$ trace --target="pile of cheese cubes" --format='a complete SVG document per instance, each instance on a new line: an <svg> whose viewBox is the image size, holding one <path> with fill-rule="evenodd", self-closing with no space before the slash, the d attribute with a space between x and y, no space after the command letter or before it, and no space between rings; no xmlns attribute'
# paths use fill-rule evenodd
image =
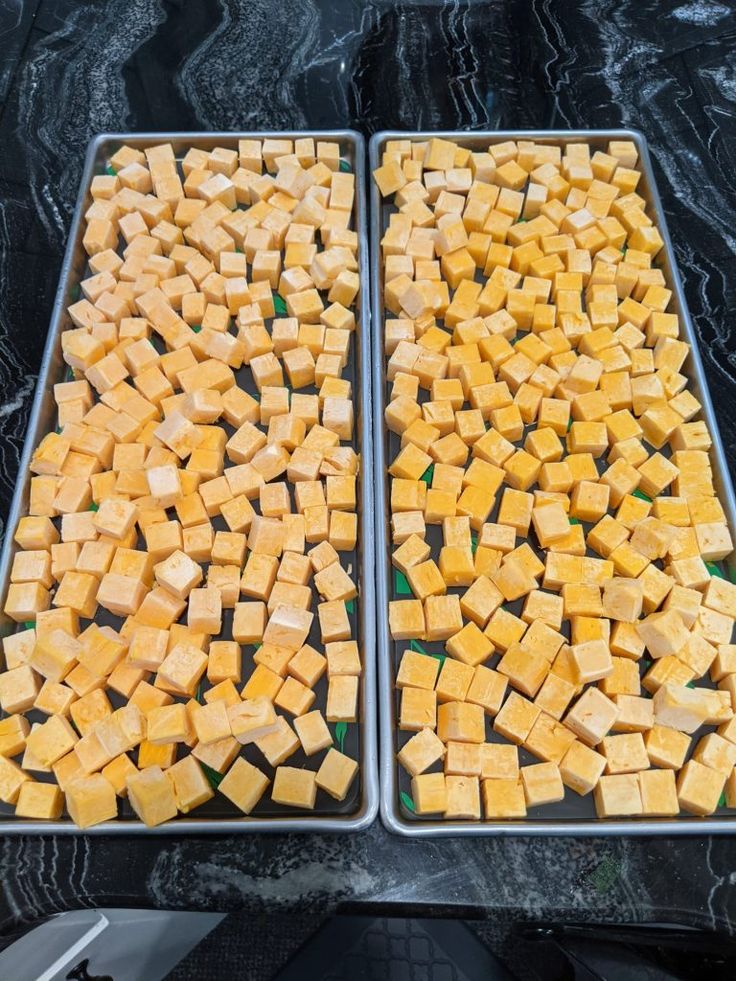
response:
<svg viewBox="0 0 736 981"><path fill-rule="evenodd" d="M179 162L171 145L119 149L92 183L83 241L90 265L60 341L70 379L54 386L59 422L32 454L29 506L14 532L17 545L4 612L23 627L3 641L6 669L0 676L0 798L24 818L59 818L64 807L81 828L118 816L118 798L126 797L141 820L151 826L188 812L215 796L206 768L222 776L218 789L245 814L250 813L271 784L271 801L303 810L313 809L319 792L344 801L359 765L335 748L328 724L357 721L362 656L348 614L356 599L357 474L352 383L342 376L350 358L359 282L354 211L355 175L341 166L339 144L305 139L241 139L237 148L189 149ZM326 703L317 708L315 686L326 673ZM299 750L310 765L283 765Z"/></svg>
<svg viewBox="0 0 736 981"><path fill-rule="evenodd" d="M399 762L413 780L404 805L418 814L473 820L522 819L529 808L592 792L599 817L711 814L723 800L736 808L736 647L733 643L736 587L714 566L734 548L713 483L709 434L683 368L690 352L670 303L672 292L656 260L664 244L639 186L636 144L617 140L595 150L586 142L503 141L476 153L446 138L389 140L373 179L393 204L381 241L388 391L385 419L390 435L391 560L405 588L395 588L388 613L397 655ZM422 644L440 642L439 656L429 656ZM719 727L692 739L701 726Z"/></svg>

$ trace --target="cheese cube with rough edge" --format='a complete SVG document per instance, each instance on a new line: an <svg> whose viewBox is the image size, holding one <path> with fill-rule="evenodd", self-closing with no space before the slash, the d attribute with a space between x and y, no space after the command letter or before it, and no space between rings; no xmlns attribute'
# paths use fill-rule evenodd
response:
<svg viewBox="0 0 736 981"><path fill-rule="evenodd" d="M527 807L533 807L556 802L564 799L564 788L559 769L556 763L546 762L521 767L520 775Z"/></svg>
<svg viewBox="0 0 736 981"><path fill-rule="evenodd" d="M434 689L440 667L438 659L408 650L402 656L396 678L396 688L411 687Z"/></svg>
<svg viewBox="0 0 736 981"><path fill-rule="evenodd" d="M71 818L82 830L108 820L114 820L119 815L115 790L112 784L100 774L78 777L70 783L65 792L66 806Z"/></svg>
<svg viewBox="0 0 736 981"><path fill-rule="evenodd" d="M610 774L634 772L649 768L649 760L641 732L616 735L609 735L602 739L599 748L606 761L606 773Z"/></svg>
<svg viewBox="0 0 736 981"><path fill-rule="evenodd" d="M593 640L571 646L571 658L577 674L577 680L582 683L586 683L603 679L611 675L614 668L608 645L603 640Z"/></svg>
<svg viewBox="0 0 736 981"><path fill-rule="evenodd" d="M552 762L559 764L567 751L575 740L574 734L567 728L543 711L537 718L524 743L524 748L538 758L546 762Z"/></svg>
<svg viewBox="0 0 736 981"><path fill-rule="evenodd" d="M419 774L413 777L411 783L411 793L416 813L421 815L443 813L447 806L447 797L446 778L443 773L431 773L427 774Z"/></svg>
<svg viewBox="0 0 736 981"><path fill-rule="evenodd" d="M606 765L606 761L603 756L583 743L576 740L569 748L560 762L560 773L563 783L582 796L593 791Z"/></svg>
<svg viewBox="0 0 736 981"><path fill-rule="evenodd" d="M658 613L653 613L637 624L637 630L651 656L657 658L675 654L687 644L689 633L680 615L675 609Z"/></svg>
<svg viewBox="0 0 736 981"><path fill-rule="evenodd" d="M298 737L293 731L283 716L277 716L276 725L276 730L256 739L256 745L271 766L278 766L296 752L300 744Z"/></svg>
<svg viewBox="0 0 736 981"><path fill-rule="evenodd" d="M171 687L174 691L184 694L192 694L207 667L207 656L199 649L188 643L179 643L171 650L160 666L158 672L158 679Z"/></svg>
<svg viewBox="0 0 736 981"><path fill-rule="evenodd" d="M714 769L730 774L736 764L736 746L716 733L708 733L699 740L692 754L692 758Z"/></svg>
<svg viewBox="0 0 736 981"><path fill-rule="evenodd" d="M27 737L30 731L30 724L23 715L15 714L0 720L0 756L8 758L16 756L24 750Z"/></svg>
<svg viewBox="0 0 736 981"><path fill-rule="evenodd" d="M344 800L353 781L358 771L358 763L334 748L330 748L322 762L315 776L315 782L317 786L338 801Z"/></svg>
<svg viewBox="0 0 736 981"><path fill-rule="evenodd" d="M480 764L481 770L480 774L482 779L499 779L518 778L519 773L518 752L517 747L506 743L485 743L480 745Z"/></svg>
<svg viewBox="0 0 736 981"><path fill-rule="evenodd" d="M597 815L604 818L642 815L643 809L638 774L634 773L605 776L601 776L594 790L594 799Z"/></svg>
<svg viewBox="0 0 736 981"><path fill-rule="evenodd" d="M271 780L255 766L241 757L238 757L218 785L218 790L234 804L245 814L250 814L262 797Z"/></svg>
<svg viewBox="0 0 736 981"><path fill-rule="evenodd" d="M223 700L218 699L207 703L193 714L192 719L194 734L198 742L204 746L219 742L232 734L228 707Z"/></svg>
<svg viewBox="0 0 736 981"><path fill-rule="evenodd" d="M274 610L269 619L263 634L263 643L270 643L287 648L295 652L303 646L309 633L314 616L311 612L288 606L283 606Z"/></svg>
<svg viewBox="0 0 736 981"><path fill-rule="evenodd" d="M684 763L691 741L689 736L676 729L656 723L644 735L644 741L651 764L658 767L679 770Z"/></svg>
<svg viewBox="0 0 736 981"><path fill-rule="evenodd" d="M314 809L317 789L315 772L286 766L277 766L271 793L271 797L274 802L288 806L310 810Z"/></svg>
<svg viewBox="0 0 736 981"><path fill-rule="evenodd" d="M356 722L358 718L359 677L352 675L339 675L329 679L325 715L328 722Z"/></svg>
<svg viewBox="0 0 736 981"><path fill-rule="evenodd" d="M564 724L573 731L575 735L585 743L591 746L596 746L608 732L615 721L618 714L617 706L601 692L594 688L587 688L568 712L564 720Z"/></svg>
<svg viewBox="0 0 736 981"><path fill-rule="evenodd" d="M485 820L503 820L523 818L527 815L525 794L520 776L508 778L491 778L482 780L481 788L483 804L483 813Z"/></svg>
<svg viewBox="0 0 736 981"><path fill-rule="evenodd" d="M412 776L422 773L430 767L444 758L446 750L444 744L430 728L424 728L406 742L397 755L397 759L408 773Z"/></svg>
<svg viewBox="0 0 736 981"><path fill-rule="evenodd" d="M541 686L549 670L549 664L544 657L525 648L520 644L515 644L510 646L497 665L498 672L508 678L511 685L529 697L534 697Z"/></svg>
<svg viewBox="0 0 736 981"><path fill-rule="evenodd" d="M26 740L26 749L41 765L48 767L75 748L79 737L68 720L61 716L51 716L47 721L31 730Z"/></svg>
<svg viewBox="0 0 736 981"><path fill-rule="evenodd" d="M133 763L127 755L121 754L113 759L105 766L101 769L101 775L112 784L117 796L122 797L127 797L127 777L137 769ZM79 767L75 772L80 775L83 773ZM61 789L65 789L66 783L65 784Z"/></svg>
<svg viewBox="0 0 736 981"><path fill-rule="evenodd" d="M178 761L165 771L166 777L172 782L177 808L182 813L188 813L214 796L214 792L200 764L194 757L190 755Z"/></svg>
<svg viewBox="0 0 736 981"><path fill-rule="evenodd" d="M33 781L28 781L21 784L15 811L16 817L45 820L56 820L61 816L64 804L64 796L59 787L53 784L40 783Z"/></svg>
<svg viewBox="0 0 736 981"><path fill-rule="evenodd" d="M437 714L437 734L443 742L453 741L475 743L483 743L485 736L485 726L483 707L465 702L448 702L438 706Z"/></svg>
<svg viewBox="0 0 736 981"><path fill-rule="evenodd" d="M444 770L446 774L474 776L479 776L481 771L481 744L475 744L455 742L448 742L444 763Z"/></svg>
<svg viewBox="0 0 736 981"><path fill-rule="evenodd" d="M715 770L691 758L680 770L676 782L679 805L683 810L696 815L705 816L713 813L718 805L718 801L726 783L727 775L721 771Z"/></svg>
<svg viewBox="0 0 736 981"><path fill-rule="evenodd" d="M540 709L530 701L513 691L507 698L495 718L493 724L493 729L511 742L519 745L523 743L540 713Z"/></svg>
<svg viewBox="0 0 736 981"><path fill-rule="evenodd" d="M273 705L269 699L260 696L230 705L226 709L227 722L233 736L243 745L253 742L278 731L277 718Z"/></svg>
<svg viewBox="0 0 736 981"><path fill-rule="evenodd" d="M673 771L668 769L661 770L645 770L638 773L643 815L661 817L673 817L678 815L680 811L680 805L678 800L675 775Z"/></svg>
<svg viewBox="0 0 736 981"><path fill-rule="evenodd" d="M447 820L479 820L481 816L480 787L478 777L465 775L446 775L446 789L447 801L444 815Z"/></svg>
<svg viewBox="0 0 736 981"><path fill-rule="evenodd" d="M148 827L153 827L175 817L177 813L177 807L173 784L167 777L164 771L159 766L150 766L127 777L128 799L135 812Z"/></svg>
<svg viewBox="0 0 736 981"><path fill-rule="evenodd" d="M488 715L496 715L500 709L507 689L507 679L497 672L483 665L477 665L474 669L472 678L465 694L465 700L474 704L480 705Z"/></svg>
<svg viewBox="0 0 736 981"><path fill-rule="evenodd" d="M294 719L294 726L306 756L311 756L320 751L331 746L333 741L332 735L320 710L316 709Z"/></svg>
<svg viewBox="0 0 736 981"><path fill-rule="evenodd" d="M0 757L0 801L9 804L15 804L18 798L20 789L24 782L32 780L30 775L23 770L19 765L11 760L4 757Z"/></svg>
<svg viewBox="0 0 736 981"><path fill-rule="evenodd" d="M701 694L701 690L691 689L686 687L669 684L663 684L655 693L653 698L655 719L658 725L665 726L690 734L696 731L705 721L708 716L708 707Z"/></svg>
<svg viewBox="0 0 736 981"><path fill-rule="evenodd" d="M643 586L640 580L635 579L615 578L604 583L602 595L603 614L613 620L633 623L637 621L641 615L643 599Z"/></svg>

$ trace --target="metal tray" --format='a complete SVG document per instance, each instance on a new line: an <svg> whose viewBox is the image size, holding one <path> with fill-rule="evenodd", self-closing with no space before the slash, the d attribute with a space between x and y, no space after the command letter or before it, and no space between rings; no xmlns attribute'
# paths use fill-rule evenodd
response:
<svg viewBox="0 0 736 981"><path fill-rule="evenodd" d="M387 462L391 435L382 423L387 391L385 375L383 285L380 240L394 206L382 200L377 187L371 180L371 278L373 322L374 459L375 479L378 630L381 815L384 825L394 833L413 837L507 835L638 835L727 834L736 832L736 810L721 808L709 818L682 816L675 819L598 819L595 814L591 795L581 798L569 790L562 802L531 810L525 820L464 822L417 817L403 804L411 781L396 761L396 751L411 734L398 732L394 676L401 651L388 635L387 604L394 597L393 572L390 560ZM438 132L377 132L369 145L369 171L379 166L386 141L394 139L424 140L443 136L473 150L485 150L490 144L520 139L559 144L588 141L593 149L604 149L610 139L633 140L639 152L642 175L637 191L645 198L655 217L665 245L655 263L660 266L673 293L670 309L679 314L684 336L692 350L682 371L688 375L692 392L700 401L713 442L711 457L715 485L733 537L736 530L736 502L725 456L698 349L698 343L687 308L645 138L640 132L631 130L542 130L538 131ZM736 573L736 552L725 561L733 581ZM422 644L428 653L440 653L443 644ZM520 748L521 763L539 762ZM490 739L500 738L491 730Z"/></svg>
<svg viewBox="0 0 736 981"><path fill-rule="evenodd" d="M15 548L13 537L18 520L25 512L28 502L30 457L38 442L56 424L53 384L64 379L66 367L61 355L61 332L71 323L65 308L77 298L78 284L85 274L88 259L82 245L84 213L91 202L89 191L92 176L106 172L108 159L122 143L141 149L158 143L171 142L178 160L193 145L207 150L219 146L237 149L239 139L312 137L340 141L345 165L356 174L354 227L359 236L359 265L361 284L356 313L359 322L353 355L344 375L352 381L356 413L354 446L362 455L359 485L359 538L357 552L344 554L358 576L359 597L350 616L362 648L363 670L360 698L360 723L347 726L343 744L346 752L360 762L359 776L345 801L319 804L315 813L297 812L264 798L248 818L219 793L193 816L184 816L150 829L139 821L126 800L120 803L121 818L87 829L86 834L133 833L157 834L314 831L353 832L368 828L377 814L378 794L375 704L375 620L373 512L373 481L370 473L372 437L368 283L368 252L365 188L365 146L363 136L351 130L336 131L223 133L114 133L97 135L89 145L58 287L19 470L18 481L8 517L7 532L0 560L0 611L3 607ZM69 818L49 822L16 819L8 805L0 804L0 832L10 834L82 833ZM0 612L0 637L14 631L17 626ZM317 705L324 705L326 683L324 678L317 684ZM292 757L292 765L304 764L307 759L300 751ZM265 764L257 752L250 761ZM244 747L246 759L254 747ZM107 612L100 610L100 623Z"/></svg>

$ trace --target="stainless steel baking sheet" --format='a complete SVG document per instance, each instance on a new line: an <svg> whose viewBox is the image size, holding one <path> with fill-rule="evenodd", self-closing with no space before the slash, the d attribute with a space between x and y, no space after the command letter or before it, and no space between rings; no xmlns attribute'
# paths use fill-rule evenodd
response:
<svg viewBox="0 0 736 981"><path fill-rule="evenodd" d="M389 600L395 598L390 552L387 465L391 435L382 423L388 387L385 379L383 281L380 240L394 206L382 199L376 185L371 179L371 262L375 483L379 685L381 817L386 827L394 833L416 837L478 835L626 835L735 833L736 810L721 807L712 817L681 816L676 819L597 819L591 795L582 798L568 790L562 803L531 809L525 820L465 822L416 817L409 808L409 778L396 761L396 751L411 734L397 731L397 702L394 681L398 658L409 642L394 643L389 636L387 611ZM642 177L636 191L644 197L656 220L665 245L654 263L661 267L673 296L669 309L679 314L684 336L692 348L682 372L688 374L690 391L700 400L713 441L711 457L716 489L725 511L731 534L736 537L736 501L694 331L685 300L645 138L636 130L542 130L538 131L453 132L378 132L370 139L369 172L379 166L387 139L422 141L435 136L447 138L473 150L486 150L490 144L520 139L559 144L588 141L593 149L604 149L610 139L633 140L639 152ZM732 580L736 582L736 565L734 553L724 563ZM521 763L539 762L520 747ZM428 653L440 653L444 645L422 644ZM698 683L708 684L707 676Z"/></svg>
<svg viewBox="0 0 736 981"><path fill-rule="evenodd" d="M358 579L359 596L351 619L356 626L364 665L360 701L361 720L342 733L345 752L360 761L359 777L344 802L319 803L315 813L299 812L272 803L266 794L251 816L245 817L219 793L192 816L183 816L149 830L139 821L125 800L121 805L121 818L88 829L84 834L131 833L157 834L312 831L355 832L370 826L377 812L378 796L375 702L375 621L372 448L367 219L365 193L365 145L362 135L352 131L220 133L118 133L98 135L89 146L61 273L19 471L0 562L0 610L4 603L15 546L12 539L19 518L26 512L30 482L29 463L31 454L42 437L55 426L56 414L52 385L65 379L66 366L61 355L61 333L71 324L66 307L77 298L79 281L86 275L87 257L83 247L84 213L91 202L89 190L93 176L106 172L109 158L123 143L140 149L161 143L171 143L178 160L193 146L208 150L218 146L237 149L240 138L310 138L340 141L343 165L357 175L353 225L358 234L361 284L356 313L358 324L351 361L344 374L352 381L356 413L354 447L362 454L359 487L359 538L357 551L346 557ZM82 833L69 818L47 822L14 818L13 808L0 803L0 833ZM17 625L0 613L0 636L14 631ZM317 705L324 705L324 677L317 685ZM304 763L299 752L290 765Z"/></svg>

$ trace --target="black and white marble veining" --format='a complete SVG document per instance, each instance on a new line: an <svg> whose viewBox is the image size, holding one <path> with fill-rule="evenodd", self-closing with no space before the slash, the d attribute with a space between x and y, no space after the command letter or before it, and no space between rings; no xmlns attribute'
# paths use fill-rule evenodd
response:
<svg viewBox="0 0 736 981"><path fill-rule="evenodd" d="M736 446L736 253L734 168L736 164L736 12L728 0L459 0L455 2L394 0L199 0L195 3L154 0L0 0L0 520L7 512L87 141L103 130L356 128L368 135L378 129L637 127L647 136L725 445L733 471ZM415 841L389 837L378 824L354 837L6 838L0 841L0 930L70 906L125 904L212 909L334 909L338 904L417 905L487 916L681 922L732 931L736 907L736 846L731 839L478 839Z"/></svg>
<svg viewBox="0 0 736 981"><path fill-rule="evenodd" d="M359 836L225 836L173 839L155 837L108 839L81 837L6 838L2 843L3 896L0 905L0 933L61 909L106 905L144 905L172 909L283 911L300 908L323 914L360 903L386 911L401 908L430 908L433 912L510 922L516 919L556 918L576 921L679 922L706 929L733 930L733 861L723 843L686 838L675 845L668 840L646 839L630 842L614 839L447 839L421 842L391 837L378 824Z"/></svg>

